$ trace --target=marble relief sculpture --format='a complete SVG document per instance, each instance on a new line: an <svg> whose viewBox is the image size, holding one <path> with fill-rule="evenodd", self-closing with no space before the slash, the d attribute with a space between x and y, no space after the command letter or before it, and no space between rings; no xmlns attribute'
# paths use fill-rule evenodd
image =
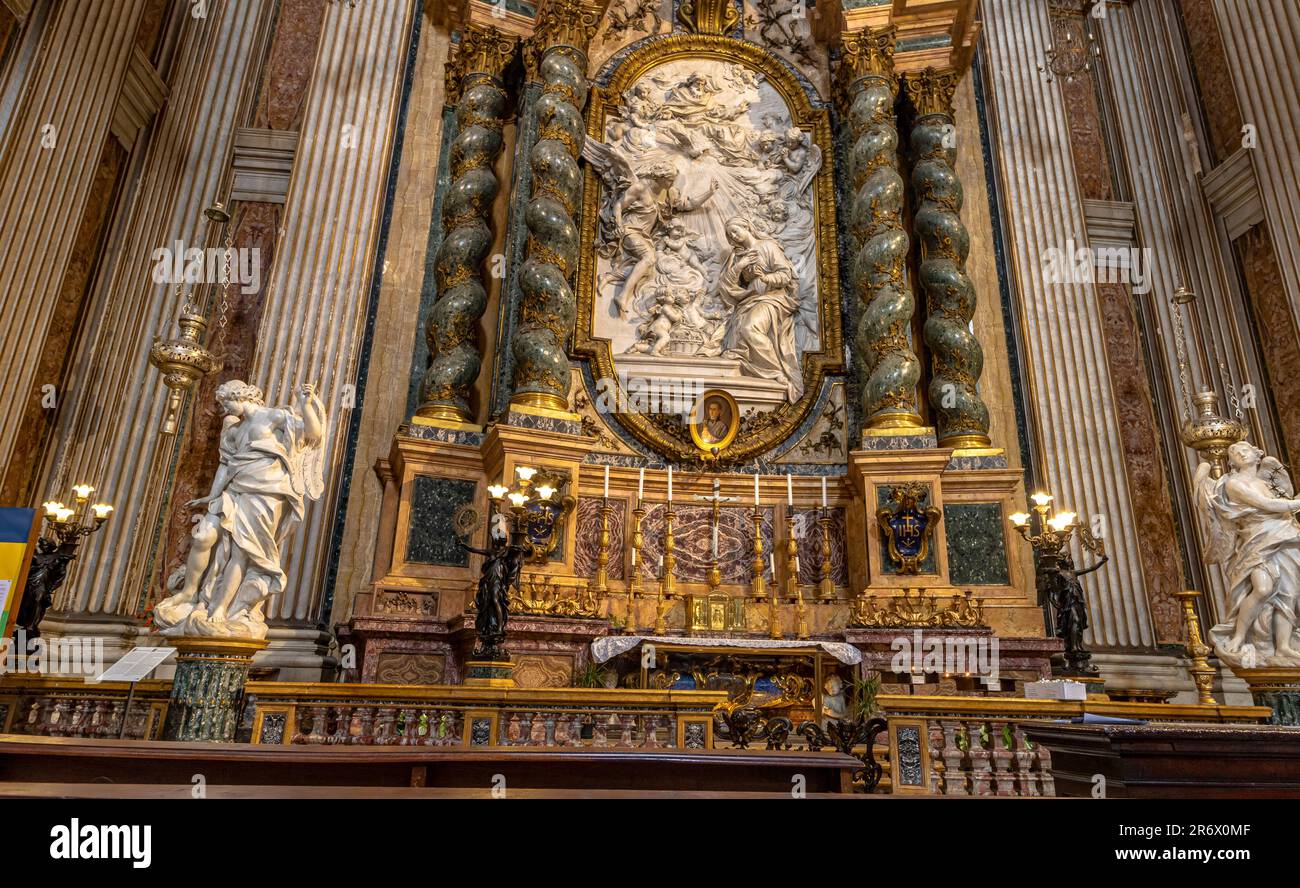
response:
<svg viewBox="0 0 1300 888"><path fill-rule="evenodd" d="M208 495L187 503L191 507L206 507L206 512L196 518L187 562L170 576L167 587L174 593L154 606L154 622L164 636L215 636L262 639L268 634L263 612L265 601L285 588L286 578L282 565L282 546L302 521L306 500L318 500L323 492L323 443L328 419L324 405L311 385L300 386L293 406L267 407L259 388L234 379L219 386L215 395L225 414L219 444L220 462Z"/></svg>
<svg viewBox="0 0 1300 888"><path fill-rule="evenodd" d="M670 61L645 74L623 92L617 112L606 124L604 141L587 138L582 155L600 172L603 188L599 220L595 334L610 340L615 356L655 356L658 366L722 378L742 376L768 382L777 401L797 401L803 392L801 354L820 347L813 182L822 165L822 152L807 133L793 126L790 112L779 94L757 73L737 63L708 59Z"/></svg>
<svg viewBox="0 0 1300 888"><path fill-rule="evenodd" d="M1300 666L1300 635L1297 631L1300 603L1300 527L1294 515L1300 508L1289 475L1281 463L1245 441L1230 446L1227 455L1229 469L1219 478L1212 477L1212 465L1206 461L1199 465L1195 479L1196 501L1202 521L1207 559L1221 565L1228 588L1229 611L1225 620L1212 628L1210 635L1218 656L1230 665L1242 668Z"/></svg>

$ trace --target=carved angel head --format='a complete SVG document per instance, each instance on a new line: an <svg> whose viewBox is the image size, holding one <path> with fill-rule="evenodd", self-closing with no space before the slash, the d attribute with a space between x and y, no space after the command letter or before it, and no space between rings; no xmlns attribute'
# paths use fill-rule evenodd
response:
<svg viewBox="0 0 1300 888"><path fill-rule="evenodd" d="M259 407L265 404L263 393L258 387L246 383L241 380L229 380L218 387L215 393L215 400L221 404L228 414L236 414L242 412L241 406L245 404L251 404Z"/></svg>

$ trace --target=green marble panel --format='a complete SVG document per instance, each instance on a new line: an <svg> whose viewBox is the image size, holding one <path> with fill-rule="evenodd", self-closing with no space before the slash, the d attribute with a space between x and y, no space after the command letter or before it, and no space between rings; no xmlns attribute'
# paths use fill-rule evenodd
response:
<svg viewBox="0 0 1300 888"><path fill-rule="evenodd" d="M453 516L463 504L474 502L477 484L472 480L419 476L414 478L406 561L454 567L467 567L469 562L468 554L457 542L453 527Z"/></svg>
<svg viewBox="0 0 1300 888"><path fill-rule="evenodd" d="M1010 581L1001 503L963 503L944 506L950 580L954 586L1009 585Z"/></svg>

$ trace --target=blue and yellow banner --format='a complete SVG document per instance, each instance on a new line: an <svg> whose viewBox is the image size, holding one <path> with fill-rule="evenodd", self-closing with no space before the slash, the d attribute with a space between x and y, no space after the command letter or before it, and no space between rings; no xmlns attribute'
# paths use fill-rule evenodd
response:
<svg viewBox="0 0 1300 888"><path fill-rule="evenodd" d="M0 637L8 637L11 618L16 616L31 553L30 549L35 536L37 510L25 508L0 508Z"/></svg>

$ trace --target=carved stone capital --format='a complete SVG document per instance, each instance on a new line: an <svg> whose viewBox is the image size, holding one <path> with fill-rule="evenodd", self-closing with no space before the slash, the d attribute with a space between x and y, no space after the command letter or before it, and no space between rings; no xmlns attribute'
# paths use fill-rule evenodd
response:
<svg viewBox="0 0 1300 888"><path fill-rule="evenodd" d="M677 17L687 31L702 34L725 35L730 33L740 24L740 16L731 0L682 0L678 8Z"/></svg>
<svg viewBox="0 0 1300 888"><path fill-rule="evenodd" d="M478 74L488 76L499 81L515 54L518 43L517 38L486 26L471 24L462 31L460 41L446 67L446 91L448 105L458 102L466 80L471 75Z"/></svg>
<svg viewBox="0 0 1300 888"><path fill-rule="evenodd" d="M953 102L960 77L955 71L940 71L934 68L928 68L918 73L914 73L906 75L906 89L920 117L935 115L951 117L955 114Z"/></svg>
<svg viewBox="0 0 1300 888"><path fill-rule="evenodd" d="M862 78L874 75L894 81L894 57L897 33L897 27L892 25L884 28L874 29L867 27L857 31L843 32L841 36L841 54L838 74L841 91L846 94L853 84Z"/></svg>

